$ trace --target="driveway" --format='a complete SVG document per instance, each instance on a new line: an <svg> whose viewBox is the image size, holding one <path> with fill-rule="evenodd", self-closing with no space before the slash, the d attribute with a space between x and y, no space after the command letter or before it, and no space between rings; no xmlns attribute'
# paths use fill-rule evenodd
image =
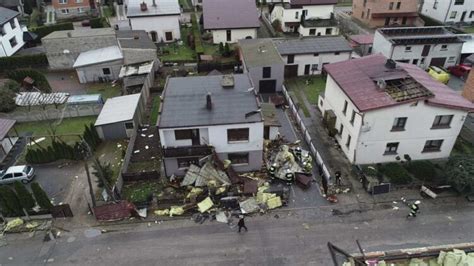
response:
<svg viewBox="0 0 474 266"><path fill-rule="evenodd" d="M465 81L453 75L451 75L450 79L447 85L452 89L459 93L463 93L462 92L464 88Z"/></svg>

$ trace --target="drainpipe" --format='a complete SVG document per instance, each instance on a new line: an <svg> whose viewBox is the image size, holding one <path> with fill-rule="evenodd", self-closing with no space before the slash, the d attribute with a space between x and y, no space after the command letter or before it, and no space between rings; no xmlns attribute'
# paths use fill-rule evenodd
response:
<svg viewBox="0 0 474 266"><path fill-rule="evenodd" d="M451 10L453 0L450 0L449 9L448 7L448 12L447 12L444 20L443 23L446 23L446 21L450 12L450 8Z"/></svg>

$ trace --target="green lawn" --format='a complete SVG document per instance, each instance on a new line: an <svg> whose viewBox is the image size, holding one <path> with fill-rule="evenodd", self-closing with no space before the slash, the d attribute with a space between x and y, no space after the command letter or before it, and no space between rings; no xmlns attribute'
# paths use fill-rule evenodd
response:
<svg viewBox="0 0 474 266"><path fill-rule="evenodd" d="M113 171L113 178L111 184L113 185L116 181L120 172L122 164L122 156L125 152L127 148L127 141L123 140L117 141L108 141L101 143L95 152L95 156L97 157L100 162L105 162L110 163Z"/></svg>
<svg viewBox="0 0 474 266"><path fill-rule="evenodd" d="M235 60L236 62L235 57L233 53L228 57L224 57L220 54L219 49L219 45L215 44L212 44L203 42L204 54L208 55L212 55L214 58L216 60L222 63L234 62ZM233 52L235 48L233 47L235 47L232 43L229 48L231 52Z"/></svg>
<svg viewBox="0 0 474 266"><path fill-rule="evenodd" d="M188 34L191 30L191 28L181 27L181 34L183 42L181 46L176 43L168 44L162 47L163 51L167 51L168 53L160 56L161 61L192 61L196 60L196 54L194 50L189 46L187 39Z"/></svg>
<svg viewBox="0 0 474 266"><path fill-rule="evenodd" d="M125 184L122 190L123 197L129 201L134 202L143 202L147 200L148 196L152 195L153 193L158 194L163 188L163 184L158 181L140 181L136 182L133 182Z"/></svg>
<svg viewBox="0 0 474 266"><path fill-rule="evenodd" d="M112 97L119 96L121 95L121 87L118 85L112 86L112 84L108 83L94 83L87 86L87 94L101 94L103 99L105 100Z"/></svg>
<svg viewBox="0 0 474 266"><path fill-rule="evenodd" d="M103 6L103 16L108 18L109 17L113 17L114 13L114 11L110 8L112 7L107 6Z"/></svg>
<svg viewBox="0 0 474 266"><path fill-rule="evenodd" d="M153 99L153 103L151 112L150 117L150 125L155 125L157 121L158 117L158 114L160 106L161 100L160 101L160 96L155 96Z"/></svg>
<svg viewBox="0 0 474 266"><path fill-rule="evenodd" d="M474 33L474 26L470 26L472 27L464 27L462 30L467 33Z"/></svg>
<svg viewBox="0 0 474 266"><path fill-rule="evenodd" d="M474 145L469 142L465 140L461 137L459 136L453 148L451 156L452 155L473 155L474 157Z"/></svg>
<svg viewBox="0 0 474 266"><path fill-rule="evenodd" d="M82 134L84 130L84 126L95 122L96 118L95 116L86 116L88 117L67 118L62 120L62 122L57 126L56 135L69 134ZM49 123L44 121L38 121L39 122L16 123L15 127L18 133L25 132L32 132L33 136L44 135L49 135Z"/></svg>
<svg viewBox="0 0 474 266"><path fill-rule="evenodd" d="M310 117L310 113L302 98L303 97L300 91L296 90L292 90L294 91L289 91L290 96L291 96L295 103L296 104L301 108L303 113L305 117Z"/></svg>
<svg viewBox="0 0 474 266"><path fill-rule="evenodd" d="M314 105L318 105L318 100L320 93L324 91L326 83L325 79L323 77L318 75L319 76L309 76L292 79L290 80L289 84L291 87L291 89L302 90L310 104Z"/></svg>

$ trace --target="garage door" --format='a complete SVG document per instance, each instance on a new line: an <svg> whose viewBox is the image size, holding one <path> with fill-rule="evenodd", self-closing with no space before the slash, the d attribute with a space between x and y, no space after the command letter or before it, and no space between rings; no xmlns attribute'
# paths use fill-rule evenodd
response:
<svg viewBox="0 0 474 266"><path fill-rule="evenodd" d="M276 91L276 80L261 80L259 84L259 93L275 93Z"/></svg>
<svg viewBox="0 0 474 266"><path fill-rule="evenodd" d="M430 65L431 66L433 66L444 67L446 60L446 58L444 57L442 58L432 58Z"/></svg>
<svg viewBox="0 0 474 266"><path fill-rule="evenodd" d="M286 65L285 67L284 76L285 78L289 78L296 77L298 74L298 65Z"/></svg>

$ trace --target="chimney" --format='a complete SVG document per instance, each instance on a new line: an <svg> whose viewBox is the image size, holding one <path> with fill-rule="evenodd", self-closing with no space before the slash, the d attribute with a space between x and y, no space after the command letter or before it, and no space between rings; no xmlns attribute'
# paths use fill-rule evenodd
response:
<svg viewBox="0 0 474 266"><path fill-rule="evenodd" d="M472 68L466 80L463 92L462 91L462 96L474 103L474 68Z"/></svg>
<svg viewBox="0 0 474 266"><path fill-rule="evenodd" d="M154 8L155 7L158 6L156 4L156 0L153 0L152 4Z"/></svg>
<svg viewBox="0 0 474 266"><path fill-rule="evenodd" d="M212 101L211 94L209 91L206 97L206 109L211 110L212 110Z"/></svg>
<svg viewBox="0 0 474 266"><path fill-rule="evenodd" d="M385 66L386 68L391 69L395 69L396 67L396 63L395 61L391 59L387 59Z"/></svg>
<svg viewBox="0 0 474 266"><path fill-rule="evenodd" d="M141 11L147 11L147 4L144 2L143 1L140 5Z"/></svg>

